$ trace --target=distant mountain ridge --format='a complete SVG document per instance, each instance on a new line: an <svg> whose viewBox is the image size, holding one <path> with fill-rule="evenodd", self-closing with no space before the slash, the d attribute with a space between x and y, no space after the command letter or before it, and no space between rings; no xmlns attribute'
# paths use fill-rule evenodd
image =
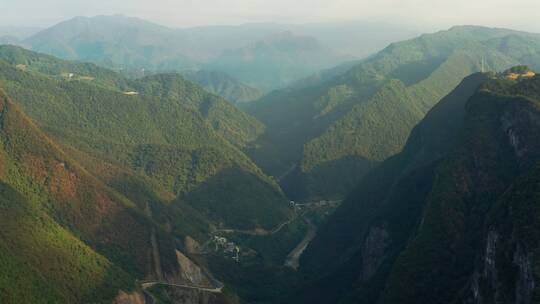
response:
<svg viewBox="0 0 540 304"><path fill-rule="evenodd" d="M0 26L0 44L21 44L23 40L36 33L40 31L42 28L32 27L28 27L6 26Z"/></svg>
<svg viewBox="0 0 540 304"><path fill-rule="evenodd" d="M179 302L215 304L268 303L442 304L535 303L540 299L540 79L540 34L473 26L461 26L395 43L367 58L349 61L324 69L337 53L299 24L292 33L270 24L176 30L119 15L69 20L43 40L43 45L74 56L97 55L128 61L125 69L111 62L66 60L12 45L0 45L0 303L110 303ZM177 50L158 47L168 39L175 39L186 52L177 57ZM231 32L238 33L217 50L210 47ZM156 285L141 290L141 282L167 282L185 287ZM260 83L282 88L261 96ZM202 283L221 287L214 294L198 289ZM214 55L231 64L212 69ZM287 266L290 256L300 257L298 270ZM194 45L203 46L199 55L189 53ZM112 26L124 30L100 36ZM67 44L53 42L52 36L70 40ZM156 71L144 70L147 63ZM197 56L196 68L189 67Z"/></svg>
<svg viewBox="0 0 540 304"><path fill-rule="evenodd" d="M354 56L363 56L401 37L411 37L413 31L397 27L386 26L381 28L381 32L376 39L368 35L364 39L365 50L362 45L353 47L354 53L339 50L340 45L355 44L349 39L332 33L339 33L344 28L350 27L361 29L363 23L345 24L284 25L267 23L261 24L247 24L236 26L215 26L175 29L166 27L140 19L118 15L112 16L78 17L60 23L20 41L4 39L4 42L18 44L33 50L66 59L88 61L120 71L127 71L131 74L140 74L141 69L153 72L207 69L214 70L214 66L233 63L215 61L227 50L243 53L243 49L259 41L264 42L269 37L292 31L298 36L296 46L306 42L303 36L319 41L324 38L325 49L337 49L332 52L318 53L325 56L322 62L305 60L294 70L296 63L289 58L294 55L295 49L282 49L279 56L273 56L279 66L291 65L291 75L269 75L277 72L267 67L262 70L260 66L251 71L245 66L248 70L233 69L224 71L245 83L261 85L258 89L274 88L279 77L285 76L287 81L305 77L322 66L329 67L343 58ZM273 81L272 85L251 81L246 77L255 75L255 71L266 73L268 78ZM288 39L289 47L295 45L294 40ZM321 32L320 40L316 35Z"/></svg>
<svg viewBox="0 0 540 304"><path fill-rule="evenodd" d="M208 65L212 69L221 70L253 86L268 90L285 86L297 80L308 76L320 70L334 66L351 57L341 56L331 49L324 46L313 37L295 35L291 32L283 32L255 42L244 48L228 50L221 55Z"/></svg>
<svg viewBox="0 0 540 304"><path fill-rule="evenodd" d="M262 97L263 93L259 90L244 84L226 73L217 71L198 70L200 71L183 72L182 75L188 79L198 84L210 92L223 97L227 100L237 104L254 101Z"/></svg>
<svg viewBox="0 0 540 304"><path fill-rule="evenodd" d="M539 66L535 58L540 54L539 35L508 30L469 26L462 26L431 34L426 34L411 40L394 43L375 55L358 63L344 72L308 84L272 92L257 102L249 104L245 109L266 125L266 132L259 139L257 144L250 147L247 151L266 172L282 179L281 183L286 192L292 197L299 200L332 199L343 197L355 186L361 176L387 158L401 151L410 131L433 105L457 86L464 77L481 69L500 71L517 64L527 64L535 68ZM505 47L504 39L512 39L520 43L512 43L513 48Z"/></svg>

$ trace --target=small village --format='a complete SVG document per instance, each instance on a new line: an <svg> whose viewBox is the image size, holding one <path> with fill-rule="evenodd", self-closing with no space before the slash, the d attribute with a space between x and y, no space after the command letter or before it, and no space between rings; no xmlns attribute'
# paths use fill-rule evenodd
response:
<svg viewBox="0 0 540 304"><path fill-rule="evenodd" d="M240 260L240 247L235 243L231 241L224 237L215 235L210 239L209 247L213 247L213 252L218 253L222 253L224 257L230 258L237 262L241 261Z"/></svg>

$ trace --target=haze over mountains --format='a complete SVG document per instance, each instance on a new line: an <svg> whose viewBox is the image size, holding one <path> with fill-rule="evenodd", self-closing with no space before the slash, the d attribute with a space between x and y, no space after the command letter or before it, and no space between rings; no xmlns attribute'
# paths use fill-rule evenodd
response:
<svg viewBox="0 0 540 304"><path fill-rule="evenodd" d="M65 59L87 61L128 73L142 74L141 68L148 72L195 70L213 70L217 69L259 89L268 90L283 86L295 80L306 77L322 68L329 68L348 58L367 56L395 40L411 37L418 32L395 27L365 23L344 23L293 25L270 24L248 24L237 26L215 26L179 29L173 29L135 18L115 15L113 16L78 17L65 21L18 41L20 45ZM377 28L377 35L367 29Z"/></svg>
<svg viewBox="0 0 540 304"><path fill-rule="evenodd" d="M377 54L351 68L341 75L302 87L276 91L249 105L247 110L267 126L266 131L249 153L263 169L275 176L281 176L283 185L290 196L301 200L322 198L331 199L341 198L353 188L362 176L381 161L401 151L410 131L433 105L449 92L466 76L482 69L499 71L518 64L528 64L538 69L539 35L499 29L466 26L426 35L407 41L392 44Z"/></svg>
<svg viewBox="0 0 540 304"><path fill-rule="evenodd" d="M540 34L477 26L460 26L412 38L410 30L363 22L295 25L261 24L172 29L135 18L116 16L76 17L39 32L23 31L5 39L0 48L0 303L197 303L212 304L271 303L539 303L539 252L540 78Z"/></svg>

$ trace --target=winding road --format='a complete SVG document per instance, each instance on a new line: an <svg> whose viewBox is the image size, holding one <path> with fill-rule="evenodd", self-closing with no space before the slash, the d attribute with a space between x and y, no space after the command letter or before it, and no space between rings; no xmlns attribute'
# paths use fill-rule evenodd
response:
<svg viewBox="0 0 540 304"><path fill-rule="evenodd" d="M163 273L161 266L160 256L156 233L156 229L152 228L150 237L152 250L152 255L154 263L155 270L158 281L141 282L141 286L145 300L145 302L152 304L156 303L154 296L149 292L146 289L156 285L160 285L190 289L213 293L221 293L224 287L223 283L215 279L208 273L206 273L206 277L210 280L210 282L213 287L209 287L193 285L182 284L178 284L163 282ZM152 211L150 206L147 201L145 208L145 214L152 220Z"/></svg>
<svg viewBox="0 0 540 304"><path fill-rule="evenodd" d="M294 220L295 220L295 217L293 217L284 222L280 224L275 228L269 231L262 229L245 230L229 229L218 229L213 231L213 233L219 233L217 232L226 233L234 233L250 235L254 235L265 236L274 234L282 230L285 226L289 224Z"/></svg>
<svg viewBox="0 0 540 304"><path fill-rule="evenodd" d="M302 214L290 218L284 222L280 224L275 228L269 231L262 229L243 230L226 228L214 230L213 233L234 233L250 235L254 235L263 236L272 235L282 230L285 226L289 224L297 218L302 216ZM303 203L296 203L296 206L300 207L321 206L335 206L339 205L342 201L340 200L328 201L319 201Z"/></svg>
<svg viewBox="0 0 540 304"><path fill-rule="evenodd" d="M156 285L162 285L166 286L182 288L195 290L212 293L222 293L222 289L224 288L224 284L214 279L211 279L212 283L215 286L212 288L201 286L190 285L182 284L178 284L163 282L147 282L141 283L142 290L145 298L145 303L150 304L155 304L156 302L155 297L149 292L146 289L150 288Z"/></svg>
<svg viewBox="0 0 540 304"><path fill-rule="evenodd" d="M308 229L305 236L301 242L287 255L284 265L292 268L296 270L299 266L299 260L302 254L309 244L315 237L317 228L308 218L304 218L308 225Z"/></svg>
<svg viewBox="0 0 540 304"><path fill-rule="evenodd" d="M282 174L276 179L279 181L280 181L292 172L297 168L297 164L296 163L294 164Z"/></svg>
<svg viewBox="0 0 540 304"><path fill-rule="evenodd" d="M163 282L146 282L141 284L143 290L152 287L156 285L160 285L190 289L213 293L222 293L222 289L224 288L224 285L220 282L215 281L219 284L218 285L212 288L201 286L190 285L184 284L178 284Z"/></svg>
<svg viewBox="0 0 540 304"><path fill-rule="evenodd" d="M145 303L146 304L155 304L156 302L156 301L153 295L147 291L143 288L143 292Z"/></svg>
<svg viewBox="0 0 540 304"><path fill-rule="evenodd" d="M284 263L284 266L292 268L296 270L299 266L299 261L301 256L311 241L315 238L317 231L317 227L312 223L310 219L306 217L305 212L300 215L305 221L308 225L308 229L305 236L302 240L287 256ZM328 200L324 201L302 203L298 203L295 205L299 207L322 206L331 206L336 207L343 201L337 200L332 201Z"/></svg>

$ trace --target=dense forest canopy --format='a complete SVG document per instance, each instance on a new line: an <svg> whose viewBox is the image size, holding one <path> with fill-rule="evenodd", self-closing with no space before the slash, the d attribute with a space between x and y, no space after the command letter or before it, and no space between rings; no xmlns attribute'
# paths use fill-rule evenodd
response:
<svg viewBox="0 0 540 304"><path fill-rule="evenodd" d="M0 27L0 303L229 304L262 303L410 303L531 304L539 301L540 108L540 35L501 28L461 26L422 35L406 26L356 21L299 24L255 23L177 28L122 15L73 18L43 29ZM291 14L299 3L289 3ZM311 14L319 8L310 2Z"/></svg>

